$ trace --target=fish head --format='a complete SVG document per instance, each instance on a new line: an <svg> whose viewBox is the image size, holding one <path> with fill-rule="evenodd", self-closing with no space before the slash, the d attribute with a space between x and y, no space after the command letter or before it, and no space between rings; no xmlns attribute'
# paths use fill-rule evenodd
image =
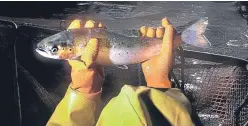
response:
<svg viewBox="0 0 248 126"><path fill-rule="evenodd" d="M68 30L64 30L66 31L62 31L54 35L48 37L40 41L37 45L36 52L44 57L54 59L72 59L74 58L76 54L75 53L75 48L73 44L74 39L73 34Z"/></svg>

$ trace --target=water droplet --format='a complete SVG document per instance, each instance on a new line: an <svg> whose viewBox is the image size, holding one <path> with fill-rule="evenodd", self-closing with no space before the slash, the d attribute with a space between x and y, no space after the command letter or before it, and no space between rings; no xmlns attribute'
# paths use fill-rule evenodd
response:
<svg viewBox="0 0 248 126"><path fill-rule="evenodd" d="M148 65L146 68L147 73L150 68Z"/></svg>
<svg viewBox="0 0 248 126"><path fill-rule="evenodd" d="M197 64L197 61L193 61L193 64Z"/></svg>
<svg viewBox="0 0 248 126"><path fill-rule="evenodd" d="M195 75L196 77L196 73L190 75L194 77Z"/></svg>

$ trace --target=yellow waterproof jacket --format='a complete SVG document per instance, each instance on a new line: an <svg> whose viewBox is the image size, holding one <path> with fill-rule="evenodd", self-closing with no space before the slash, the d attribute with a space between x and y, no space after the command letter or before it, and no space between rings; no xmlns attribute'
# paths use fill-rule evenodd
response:
<svg viewBox="0 0 248 126"><path fill-rule="evenodd" d="M90 126L94 125L101 126L164 126L168 125L177 126L193 126L194 124L191 118L191 106L188 100L182 92L178 89L174 88L161 90L142 86L138 87L134 87L126 85L122 89L118 96L114 97L101 111L101 103L100 99L101 91L95 94L91 95L83 94L74 90L69 87L64 97L57 107L47 124L47 126Z"/></svg>

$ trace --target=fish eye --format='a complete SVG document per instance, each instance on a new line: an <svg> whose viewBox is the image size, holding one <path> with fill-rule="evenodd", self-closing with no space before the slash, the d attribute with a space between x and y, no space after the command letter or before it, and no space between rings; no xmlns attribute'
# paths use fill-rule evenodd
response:
<svg viewBox="0 0 248 126"><path fill-rule="evenodd" d="M52 47L51 51L54 53L58 51L58 47L54 46L55 47Z"/></svg>
<svg viewBox="0 0 248 126"><path fill-rule="evenodd" d="M70 49L69 47L69 51L72 51L71 47Z"/></svg>

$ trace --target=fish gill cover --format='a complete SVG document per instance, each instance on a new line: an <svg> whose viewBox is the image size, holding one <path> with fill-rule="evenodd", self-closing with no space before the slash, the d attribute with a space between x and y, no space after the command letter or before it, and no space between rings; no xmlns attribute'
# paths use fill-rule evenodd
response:
<svg viewBox="0 0 248 126"><path fill-rule="evenodd" d="M139 29L142 25L158 27L161 23L161 19L166 16L174 26L181 26L190 21L204 17L208 17L209 23L205 34L213 46L208 49L197 48L189 45L183 45L184 49L236 57L244 59L248 59L247 40L247 22L236 12L235 2L134 2L85 2L83 3L78 3L76 7L70 8L65 8L62 13L55 13L49 19L37 18L32 18L0 17L3 19L9 19L19 23L31 23L43 28L52 28L53 30L47 30L31 27L24 27L20 29L22 33L17 41L17 54L19 79L20 85L23 125L44 125L49 118L52 112L63 95L70 81L69 68L67 62L60 62L40 57L35 54L34 47L38 41L45 37L57 32L59 24L60 19L66 19L68 22L74 19L88 19L101 20L109 29L119 33L126 34L126 30ZM241 64L228 65L226 64L206 61L193 58L186 58L185 63L191 66L184 69L175 68L174 70L179 83L183 82L185 91L202 122L206 125L233 125L237 124L244 125L248 120L248 107L246 101L246 96L248 91L247 82L248 84L247 72ZM142 74L140 65L129 65L129 70L121 70L117 68L109 67L105 69L105 81L102 98L105 104L114 96L116 96L124 84L141 85L145 85L144 77Z"/></svg>

